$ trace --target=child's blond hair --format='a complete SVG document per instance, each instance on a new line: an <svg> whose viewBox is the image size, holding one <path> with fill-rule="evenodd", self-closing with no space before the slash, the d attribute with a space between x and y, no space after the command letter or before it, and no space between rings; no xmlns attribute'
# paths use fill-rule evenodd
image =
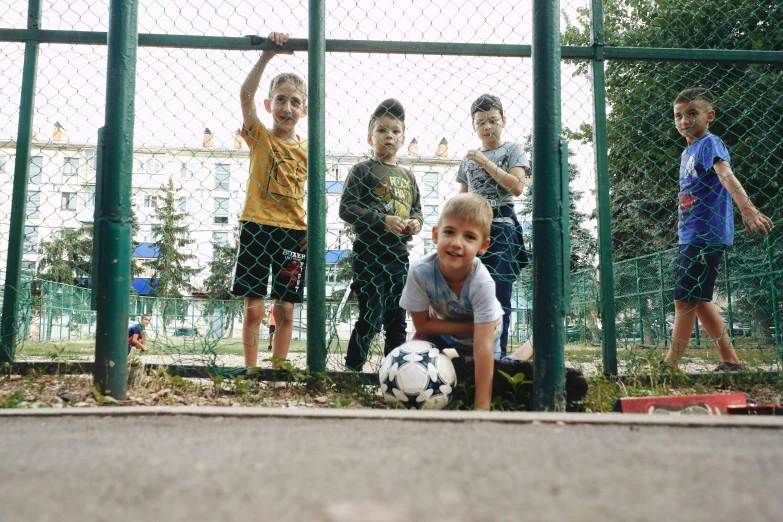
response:
<svg viewBox="0 0 783 522"><path fill-rule="evenodd" d="M306 98L307 94L307 86L303 78L294 73L281 73L274 77L270 82L269 95L271 98L272 93L284 83L288 82L292 84L296 87L303 93Z"/></svg>
<svg viewBox="0 0 783 522"><path fill-rule="evenodd" d="M493 214L492 209L488 202L480 195L473 193L462 193L447 201L438 220L438 227L440 227L444 219L451 219L465 223L478 225L486 239L490 236Z"/></svg>

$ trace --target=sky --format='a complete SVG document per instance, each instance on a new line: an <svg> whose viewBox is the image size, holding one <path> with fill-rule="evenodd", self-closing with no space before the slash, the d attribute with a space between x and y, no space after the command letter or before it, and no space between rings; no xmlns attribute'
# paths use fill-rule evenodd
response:
<svg viewBox="0 0 783 522"><path fill-rule="evenodd" d="M420 155L432 155L442 138L447 138L451 157L462 157L467 149L478 144L470 126L469 105L479 94L492 93L501 96L508 120L504 139L522 142L532 131L532 65L530 59L345 53L333 53L326 56L326 149L330 154L366 152L366 127L369 114L381 100L394 96L406 107L406 140L418 139ZM139 48L137 59L135 143L166 146L199 145L205 128L211 129L218 146L232 147L234 131L240 127L239 88L260 52L153 48ZM532 0L436 0L429 2L402 0L375 2L352 0L326 1L326 39L531 44ZM74 142L95 142L97 130L104 123L106 46L41 45L34 125L40 138L50 138L55 121L62 124ZM220 36L266 35L273 30L289 32L293 38L307 38L307 0L279 3L266 0L250 2L191 0L140 0L138 32ZM108 0L43 0L43 29L107 31ZM16 135L23 57L23 44L0 42L0 140ZM562 65L563 126L575 129L592 119L588 78L573 77L574 67ZM275 73L291 71L307 76L307 54L303 52L290 56L277 56L269 65L261 89ZM0 27L26 27L26 1L0 0ZM589 191L594 187L591 150L573 143L582 174L577 182L580 190ZM561 1L561 8L572 16L577 7L586 7L588 0ZM306 136L306 121L301 122L300 133Z"/></svg>

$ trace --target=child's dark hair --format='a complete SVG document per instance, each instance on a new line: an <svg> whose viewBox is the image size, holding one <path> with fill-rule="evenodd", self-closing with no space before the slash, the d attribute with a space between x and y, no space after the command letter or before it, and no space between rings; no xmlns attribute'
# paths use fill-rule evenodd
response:
<svg viewBox="0 0 783 522"><path fill-rule="evenodd" d="M502 117L504 114L502 103L499 97L489 94L483 94L472 103L471 108L471 119L477 111L488 112L493 109L498 109Z"/></svg>
<svg viewBox="0 0 783 522"><path fill-rule="evenodd" d="M699 86L699 87L688 88L680 92L673 103L692 102L699 98L703 99L711 104L714 102L714 96L710 91L703 87Z"/></svg>
<svg viewBox="0 0 783 522"><path fill-rule="evenodd" d="M384 116L391 116L398 120L402 123L404 130L405 120L405 110L401 103L395 99L391 98L381 102L372 114L368 127L368 132L372 134L374 123L380 118Z"/></svg>

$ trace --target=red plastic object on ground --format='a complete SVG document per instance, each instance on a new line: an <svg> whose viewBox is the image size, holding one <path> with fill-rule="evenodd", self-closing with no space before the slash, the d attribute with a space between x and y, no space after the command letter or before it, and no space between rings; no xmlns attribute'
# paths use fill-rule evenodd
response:
<svg viewBox="0 0 783 522"><path fill-rule="evenodd" d="M624 413L661 414L677 414L716 415L727 414L730 407L748 407L745 393L732 393L730 394L713 394L701 395L624 398L619 400L614 410Z"/></svg>
<svg viewBox="0 0 783 522"><path fill-rule="evenodd" d="M728 414L735 415L783 415L783 406L776 404L763 404L759 405L735 406L728 406Z"/></svg>

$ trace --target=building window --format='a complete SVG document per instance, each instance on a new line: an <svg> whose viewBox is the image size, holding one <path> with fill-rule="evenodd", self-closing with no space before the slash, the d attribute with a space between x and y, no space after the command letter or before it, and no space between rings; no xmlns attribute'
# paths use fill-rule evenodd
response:
<svg viewBox="0 0 783 522"><path fill-rule="evenodd" d="M422 210L424 219L426 225L436 226L438 221L438 205L422 205Z"/></svg>
<svg viewBox="0 0 783 522"><path fill-rule="evenodd" d="M326 181L341 181L341 167L338 165L332 165L328 170L326 176Z"/></svg>
<svg viewBox="0 0 783 522"><path fill-rule="evenodd" d="M85 206L91 207L95 206L95 186L84 186L82 193L82 199Z"/></svg>
<svg viewBox="0 0 783 522"><path fill-rule="evenodd" d="M190 161L186 162L181 162L180 175L182 179L190 179L194 178L197 170L197 165L195 161Z"/></svg>
<svg viewBox="0 0 783 522"><path fill-rule="evenodd" d="M432 239L430 238L423 238L423 250L425 255L431 252L435 251L435 245Z"/></svg>
<svg viewBox="0 0 783 522"><path fill-rule="evenodd" d="M39 218L40 200L40 191L28 191L28 197L26 207L26 214L28 219L35 219Z"/></svg>
<svg viewBox="0 0 783 522"><path fill-rule="evenodd" d="M76 193L68 192L63 192L61 202L61 210L76 211Z"/></svg>
<svg viewBox="0 0 783 522"><path fill-rule="evenodd" d="M156 208L158 205L158 196L154 195L145 195L144 198L144 202L143 206L146 208Z"/></svg>
<svg viewBox="0 0 783 522"><path fill-rule="evenodd" d="M229 233L227 232L213 232L212 235L212 242L216 244L224 245L228 243L228 237Z"/></svg>
<svg viewBox="0 0 783 522"><path fill-rule="evenodd" d="M24 235L25 233L23 249L25 254L32 253L36 253L37 248L38 244L38 234L36 226L25 226Z"/></svg>
<svg viewBox="0 0 783 522"><path fill-rule="evenodd" d="M229 198L214 198L214 224L228 224L229 208Z"/></svg>
<svg viewBox="0 0 783 522"><path fill-rule="evenodd" d="M229 191L230 165L226 164L215 164L215 190Z"/></svg>
<svg viewBox="0 0 783 522"><path fill-rule="evenodd" d="M79 166L79 158L69 158L64 158L63 171L64 183L70 182L70 179L77 175Z"/></svg>
<svg viewBox="0 0 783 522"><path fill-rule="evenodd" d="M180 198L178 204L179 211L183 213L187 213L188 211L189 204L187 203L189 202L188 198Z"/></svg>
<svg viewBox="0 0 783 522"><path fill-rule="evenodd" d="M31 278L35 276L36 268L36 261L23 260L21 266L21 275L25 277L31 277Z"/></svg>
<svg viewBox="0 0 783 522"><path fill-rule="evenodd" d="M154 174L159 173L162 169L163 164L162 161L163 155L138 155L134 157L134 172L141 173L147 173Z"/></svg>
<svg viewBox="0 0 783 522"><path fill-rule="evenodd" d="M5 172L6 170L7 156L3 155L0 155L0 172Z"/></svg>
<svg viewBox="0 0 783 522"><path fill-rule="evenodd" d="M219 252L218 245L228 245L228 240L229 232L212 232L213 254L213 262L217 257Z"/></svg>
<svg viewBox="0 0 783 522"><path fill-rule="evenodd" d="M439 176L437 172L425 172L423 178L423 192L422 197L427 198L435 198L439 197L438 184L439 186Z"/></svg>
<svg viewBox="0 0 783 522"><path fill-rule="evenodd" d="M96 149L84 149L83 154L85 161L85 167L89 170L96 170Z"/></svg>
<svg viewBox="0 0 783 522"><path fill-rule="evenodd" d="M42 156L34 156L30 158L29 180L29 184L40 185L42 181L42 168L43 160Z"/></svg>

